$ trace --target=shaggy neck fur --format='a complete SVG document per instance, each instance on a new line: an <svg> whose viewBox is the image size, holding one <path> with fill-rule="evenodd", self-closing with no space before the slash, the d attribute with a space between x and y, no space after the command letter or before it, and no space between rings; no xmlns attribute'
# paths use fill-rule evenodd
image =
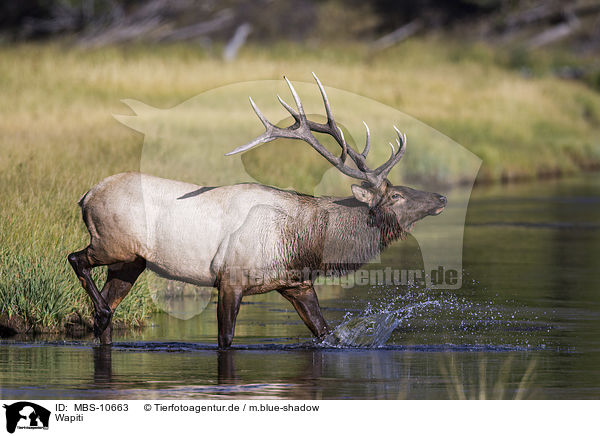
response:
<svg viewBox="0 0 600 436"><path fill-rule="evenodd" d="M283 243L287 248L288 258L285 267L300 270L308 267L312 270L319 270L328 274L343 275L359 268L365 263L377 256L392 242L406 235L406 230L401 227L393 213L386 213L380 206L370 209L364 204L359 202L352 197L346 198L304 198L302 209L303 219L295 221L295 225L286 232L286 239Z"/></svg>

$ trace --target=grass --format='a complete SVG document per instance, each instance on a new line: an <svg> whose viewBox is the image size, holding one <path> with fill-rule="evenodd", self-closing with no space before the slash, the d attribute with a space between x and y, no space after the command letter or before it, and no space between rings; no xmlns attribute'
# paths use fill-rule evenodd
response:
<svg viewBox="0 0 600 436"><path fill-rule="evenodd" d="M570 173L600 166L600 96L582 83L563 81L542 73L524 76L515 67L513 59L484 46L468 46L436 39L412 41L372 57L361 45L315 47L291 45L247 46L236 61L227 63L194 45L112 47L95 50L67 49L59 44L0 46L0 246L0 320L21 330L59 331L74 313L89 320L90 304L66 262L66 254L87 244L87 236L76 202L83 193L102 178L121 171L139 169L143 136L113 120L112 113L131 114L119 100L129 97L159 108L169 108L201 92L232 83L262 79L279 79L284 72L293 79L309 81L314 70L326 85L369 97L407 113L447 135L483 159L479 180L488 182ZM118 309L114 319L126 324L140 323L155 307L148 293L148 278L144 274L130 295ZM234 115L222 121L219 113L203 113L204 122L220 121L219 142L234 144L248 135ZM292 161L293 167L278 166L283 174L297 171L298 160ZM190 133L197 143L209 143L211 136L197 137L197 129ZM423 166L418 171L431 172L433 167ZM249 112L245 101L240 111ZM302 188L302 179L292 182ZM271 179L276 183L279 176L276 172Z"/></svg>

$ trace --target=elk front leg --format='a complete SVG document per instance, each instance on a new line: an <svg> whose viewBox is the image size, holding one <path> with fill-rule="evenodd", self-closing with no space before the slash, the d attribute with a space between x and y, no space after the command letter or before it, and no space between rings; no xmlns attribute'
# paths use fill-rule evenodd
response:
<svg viewBox="0 0 600 436"><path fill-rule="evenodd" d="M218 325L218 348L222 349L230 347L234 336L235 325L243 294L242 288L226 284L221 284L219 288L217 309Z"/></svg>
<svg viewBox="0 0 600 436"><path fill-rule="evenodd" d="M110 323L112 316L112 311L100 293L91 277L91 268L98 265L93 265L90 261L87 255L87 248L81 251L72 253L68 256L68 260L78 277L83 287L90 297L94 305L95 312L94 321L94 334L98 338Z"/></svg>
<svg viewBox="0 0 600 436"><path fill-rule="evenodd" d="M311 332L318 338L322 338L329 333L329 328L325 320L322 316L317 296L313 286L310 284L296 288L292 288L279 291L281 295L291 302L299 315Z"/></svg>

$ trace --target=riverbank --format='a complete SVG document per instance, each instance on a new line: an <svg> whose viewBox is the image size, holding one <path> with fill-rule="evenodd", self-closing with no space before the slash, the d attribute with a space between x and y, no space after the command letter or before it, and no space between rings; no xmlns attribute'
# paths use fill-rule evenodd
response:
<svg viewBox="0 0 600 436"><path fill-rule="evenodd" d="M314 70L326 85L360 94L400 110L442 132L480 157L483 161L477 183L489 183L573 174L600 167L600 95L582 83L558 78L543 68L520 69L508 53L487 47L429 39L411 41L372 57L363 46L304 47L289 45L247 46L236 60L226 63L210 52L194 45L108 47L96 50L67 49L59 44L0 47L0 126L2 149L0 160L0 323L9 331L65 331L76 316L90 324L90 302L66 262L66 254L87 244L87 235L76 202L89 187L110 174L139 169L142 135L113 120L112 113L129 113L119 100L129 97L160 108L169 108L201 92L227 84L258 79L279 79L284 72L293 79L309 81ZM156 308L149 294L148 279L144 274L130 295L118 309L114 319L122 325L138 325ZM103 282L103 271L94 271L99 284Z"/></svg>

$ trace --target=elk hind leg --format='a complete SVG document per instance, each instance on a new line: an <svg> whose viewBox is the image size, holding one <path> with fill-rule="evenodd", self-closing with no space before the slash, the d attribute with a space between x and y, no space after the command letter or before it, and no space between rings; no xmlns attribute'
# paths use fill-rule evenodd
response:
<svg viewBox="0 0 600 436"><path fill-rule="evenodd" d="M283 297L290 301L305 324L316 338L322 338L329 333L329 328L325 320L322 315L316 292L312 285L304 285L300 287L281 290L278 291Z"/></svg>
<svg viewBox="0 0 600 436"><path fill-rule="evenodd" d="M83 250L69 254L67 259L74 270L80 281L82 286L92 300L95 312L94 319L94 333L97 338L103 332L110 323L112 316L112 312L110 307L102 296L91 277L91 269L101 265L93 263L88 255L89 246Z"/></svg>
<svg viewBox="0 0 600 436"><path fill-rule="evenodd" d="M130 291L138 277L144 270L146 266L146 261L142 258L137 258L132 262L122 262L114 264L108 266L108 273L106 282L102 290L101 295L108 305L112 313ZM100 340L101 344L110 344L112 341L112 320L110 320L107 326L100 335Z"/></svg>

